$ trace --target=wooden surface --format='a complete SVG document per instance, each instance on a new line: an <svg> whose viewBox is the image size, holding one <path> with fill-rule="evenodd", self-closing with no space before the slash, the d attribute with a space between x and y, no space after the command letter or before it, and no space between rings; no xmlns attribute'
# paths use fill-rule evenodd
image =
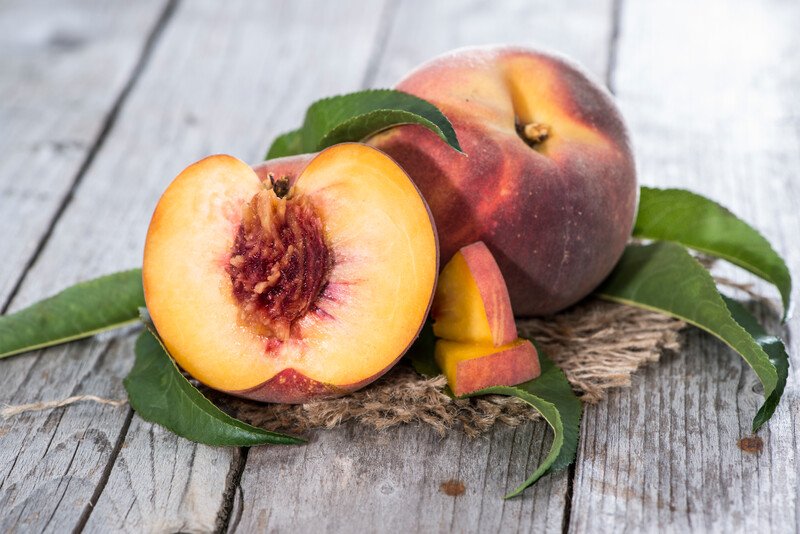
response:
<svg viewBox="0 0 800 534"><path fill-rule="evenodd" d="M457 46L501 42L534 44L570 53L612 86L631 126L642 184L687 187L717 199L760 228L800 274L800 193L796 182L800 167L800 58L800 4L780 1L673 0L446 2L384 0L380 2L46 1L0 1L0 225L0 307L13 311L81 279L139 264L148 217L165 186L184 165L212 152L228 152L255 163L275 134L297 125L307 104L315 98L365 87L388 86L417 63ZM0 532L357 531L762 531L791 532L800 529L796 414L800 408L795 367L783 401L771 423L759 434L765 445L760 455L738 449L760 400L756 378L736 355L706 335L690 330L684 350L637 374L631 389L615 391L605 403L587 409L575 468L546 478L518 499L500 500L543 458L551 436L543 422L514 429L499 426L487 437L471 440L456 432L442 439L425 427L409 426L378 433L351 426L313 433L308 446L223 449L194 445L138 418L128 408L82 404L0 420ZM0 378L0 403L17 404L87 393L124 399L121 379L132 365L133 330L4 360ZM453 479L464 483L465 493L455 498L442 493L440 483ZM729 268L722 272L742 282L753 279Z"/></svg>

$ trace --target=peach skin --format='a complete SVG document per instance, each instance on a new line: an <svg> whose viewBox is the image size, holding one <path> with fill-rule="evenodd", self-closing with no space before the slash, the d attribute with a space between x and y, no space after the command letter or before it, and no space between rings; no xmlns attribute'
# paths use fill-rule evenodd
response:
<svg viewBox="0 0 800 534"><path fill-rule="evenodd" d="M541 315L557 312L589 294L609 273L618 260L630 236L635 215L638 190L634 162L624 122L609 93L580 67L561 57L526 48L488 47L459 50L442 56L419 67L399 83L396 88L433 102L451 120L466 156L452 150L427 129L414 125L401 126L374 136L369 143L387 153L406 170L422 192L431 209L438 228L443 259L449 260L459 248L479 240L485 242L495 257L509 289L515 315Z"/></svg>

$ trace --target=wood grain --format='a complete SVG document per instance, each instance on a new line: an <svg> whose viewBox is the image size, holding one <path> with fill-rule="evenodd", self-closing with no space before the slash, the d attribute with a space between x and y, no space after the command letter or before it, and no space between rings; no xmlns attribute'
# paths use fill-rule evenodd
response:
<svg viewBox="0 0 800 534"><path fill-rule="evenodd" d="M791 2L670 1L624 2L614 85L633 130L642 184L685 187L719 200L762 231L787 259L794 274L800 273L799 227L797 173L800 168L800 106L796 97L800 71L796 50L800 43L800 36L789 21L800 21L800 6ZM736 441L749 434L750 422L762 399L755 375L738 356L708 336L693 330L686 333L684 349L636 377L632 389L615 391L606 403L588 410L584 419L569 528L575 532L612 532L617 530L723 532L748 531L795 532L798 528L797 412L798 408L797 367L793 367L783 401L771 422L759 434L765 445L760 455L741 451ZM745 283L754 279L730 267L723 273ZM774 298L778 294L763 283L755 287ZM797 317L789 323L789 330L799 327Z"/></svg>
<svg viewBox="0 0 800 534"><path fill-rule="evenodd" d="M366 83L379 87L391 87L413 68L433 57L456 48L504 43L540 47L569 55L582 63L599 78L605 79L609 65L609 46L613 35L612 0L574 0L567 2L549 2L545 0L506 0L490 2L475 0L460 2L430 2L423 0L408 0L397 3L391 14L392 23L386 27L386 43Z"/></svg>
<svg viewBox="0 0 800 534"><path fill-rule="evenodd" d="M40 2L4 2L0 8L0 124L0 148L4 155L0 164L0 216L5 236L0 242L0 302L5 303L67 201L72 188L82 176L85 165L102 141L105 130L113 120L116 106L134 74L164 8L163 1L149 1L110 9L105 2L67 2L55 4ZM0 531L60 531L64 525L77 524L105 468L126 419L126 408L81 404L68 410L23 415L0 425ZM0 382L0 402L19 403L86 393L119 398L123 392L118 379L120 362L107 353L124 345L122 340L108 344L108 337L66 347L4 361ZM45 279L38 280L41 292L55 290ZM24 303L19 299L10 303L12 311ZM66 259L50 266L52 271L59 270Z"/></svg>
<svg viewBox="0 0 800 534"><path fill-rule="evenodd" d="M59 532L67 525L77 524L100 479L123 429L126 425L127 406L115 407L86 403L52 411L24 414L0 422L0 532ZM128 339L118 338L110 343L107 338L88 341L50 350L45 354L22 357L4 361L0 380L1 402L12 404L64 398L71 395L92 394L108 398L125 398L120 377L129 363L112 353L133 350Z"/></svg>
<svg viewBox="0 0 800 534"><path fill-rule="evenodd" d="M18 0L0 4L0 138L0 215L6 235L0 242L0 309L4 309L9 297L60 209L74 183L79 180L82 168L101 138L103 129L112 118L114 105L133 73L149 35L164 7L164 0L149 0L116 7L101 1L46 2Z"/></svg>
<svg viewBox="0 0 800 534"><path fill-rule="evenodd" d="M352 425L314 433L310 444L301 448L259 447L250 450L235 501L230 526L232 532L298 531L353 532L393 531L398 532L438 532L559 530L562 524L565 494L564 476L547 476L523 498L503 501L502 496L523 480L545 456L551 439L543 425L526 425L513 429L500 425L489 435L473 440L458 431L441 438L427 427L412 425L376 432ZM440 486L450 481L458 494L462 483L464 494L451 496Z"/></svg>

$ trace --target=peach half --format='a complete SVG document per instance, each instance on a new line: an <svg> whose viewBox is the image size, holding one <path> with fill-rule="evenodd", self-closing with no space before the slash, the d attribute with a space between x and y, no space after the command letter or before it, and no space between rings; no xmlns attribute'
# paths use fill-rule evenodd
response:
<svg viewBox="0 0 800 534"><path fill-rule="evenodd" d="M481 343L499 346L512 342L518 336L507 288L497 263L491 253L483 242L477 242L460 249L446 265L442 271L436 290L432 312L434 334L438 337L456 341Z"/></svg>
<svg viewBox="0 0 800 534"><path fill-rule="evenodd" d="M145 296L150 315L167 349L181 366L200 382L219 390L258 401L297 403L345 394L372 382L394 365L417 336L430 306L438 272L438 240L427 205L404 171L385 154L364 145L351 143L334 146L305 161L299 173L262 182L250 166L235 158L223 155L211 156L188 167L170 185L158 203L147 234L143 270Z"/></svg>

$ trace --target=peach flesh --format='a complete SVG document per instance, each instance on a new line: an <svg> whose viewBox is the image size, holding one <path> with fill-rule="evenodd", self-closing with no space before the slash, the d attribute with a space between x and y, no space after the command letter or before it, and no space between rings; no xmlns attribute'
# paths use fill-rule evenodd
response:
<svg viewBox="0 0 800 534"><path fill-rule="evenodd" d="M298 158L290 176L291 191L283 200L265 189L254 172L242 162L226 156L210 157L186 169L167 190L154 213L146 245L144 268L145 296L155 323L170 352L189 373L211 387L256 400L297 403L346 393L364 386L382 375L399 359L418 334L431 302L439 263L435 229L425 203L410 180L388 157L364 145L345 144L323 151L314 158ZM320 271L315 268L282 282L270 279L264 252L262 246L292 248L303 265L328 265ZM289 306L298 316L291 320L281 314ZM319 240L316 218L322 223L324 237ZM262 214L276 227L263 226ZM250 216L254 224L242 224Z"/></svg>
<svg viewBox="0 0 800 534"><path fill-rule="evenodd" d="M631 234L638 193L633 157L624 122L608 92L575 64L560 57L525 48L489 47L458 50L430 61L409 74L396 88L433 102L451 120L466 157L453 151L427 129L414 125L395 128L372 138L369 143L387 153L407 171L428 201L439 229L442 255L447 260L460 248L481 239L494 254L507 283L515 315L543 315L557 312L586 296L605 278L617 262Z"/></svg>
<svg viewBox="0 0 800 534"><path fill-rule="evenodd" d="M512 343L499 347L469 343L462 343L444 340L437 340L435 350L435 356L437 363L446 375L450 388L457 397L492 386L512 386L537 378L541 372L536 349L529 340L518 339Z"/></svg>
<svg viewBox="0 0 800 534"><path fill-rule="evenodd" d="M433 329L436 336L454 341L490 343L497 347L512 342L517 336L516 326L506 285L498 266L491 253L483 242L477 242L462 248L454 256L443 269L438 283L432 311L434 322Z"/></svg>
<svg viewBox="0 0 800 534"><path fill-rule="evenodd" d="M241 305L244 315L265 327L263 332L284 342L289 336L291 325L310 310L325 283L332 259L324 239L322 223L308 200L304 198L280 199L272 189L258 192L246 207L236 237L227 269L233 286L233 293Z"/></svg>

